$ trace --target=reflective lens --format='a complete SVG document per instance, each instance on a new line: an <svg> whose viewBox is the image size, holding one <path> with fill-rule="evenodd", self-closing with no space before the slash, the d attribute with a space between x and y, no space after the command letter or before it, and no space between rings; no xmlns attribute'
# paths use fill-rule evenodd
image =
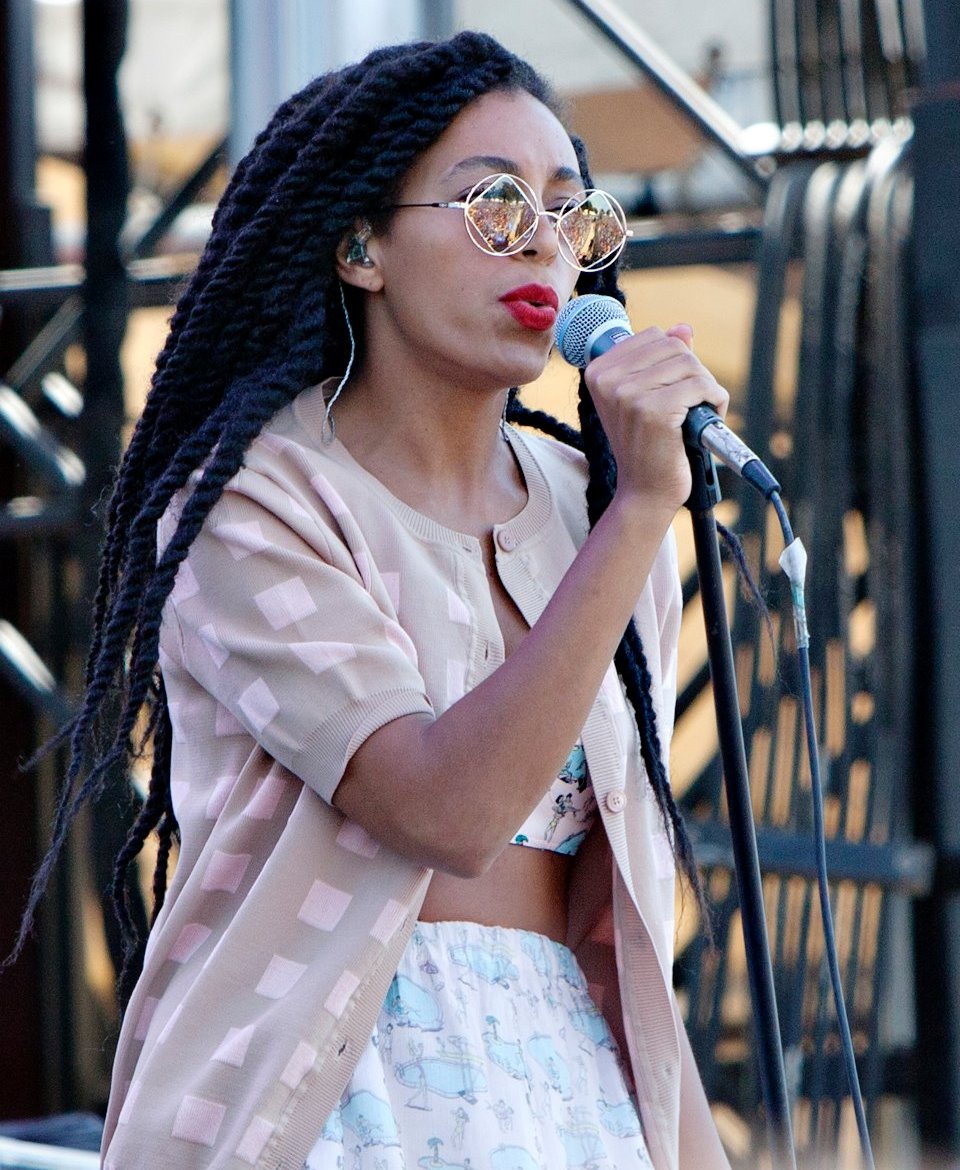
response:
<svg viewBox="0 0 960 1170"><path fill-rule="evenodd" d="M628 235L623 210L613 196L593 188L565 204L559 215L557 227L562 249L565 244L571 254L567 258L578 267L587 271L599 270L614 262L624 247Z"/></svg>
<svg viewBox="0 0 960 1170"><path fill-rule="evenodd" d="M614 262L622 250L629 234L622 208L612 196L600 190L592 189L569 199L558 212L538 212L535 194L524 181L507 173L486 177L474 187L463 204L466 223L472 239L482 250L494 255L509 255L521 251L535 234L541 213L547 215L555 224L562 257L577 269L592 271L604 268Z"/></svg>
<svg viewBox="0 0 960 1170"><path fill-rule="evenodd" d="M503 174L482 180L471 192L466 201L465 214L469 228L473 229L475 240L483 249L497 255L508 255L522 249L535 232L538 220L536 205L532 192L513 176Z"/></svg>

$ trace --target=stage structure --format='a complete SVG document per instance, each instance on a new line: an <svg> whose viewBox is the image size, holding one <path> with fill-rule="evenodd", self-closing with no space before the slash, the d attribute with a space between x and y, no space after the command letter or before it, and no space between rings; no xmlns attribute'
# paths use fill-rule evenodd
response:
<svg viewBox="0 0 960 1170"><path fill-rule="evenodd" d="M914 1107L924 1149L960 1154L960 863L958 681L960 544L948 490L957 479L950 410L960 359L960 209L955 198L960 169L960 19L951 0L871 0L856 7L799 0L770 0L770 50L779 127L761 156L746 150L741 129L626 18L618 5L600 0L559 0L601 33L745 177L750 203L739 216L647 219L627 251L627 265L752 264L758 289L751 367L743 405L744 436L780 477L795 529L811 553L808 598L830 836L828 849L847 998L871 1120L879 1126L882 1099ZM5 0L0 38L6 81L0 100L2 230L0 440L4 577L0 588L5 866L17 875L0 896L5 937L9 940L38 846L21 828L45 818L55 778L49 765L35 782L16 775L15 761L73 709L83 652L97 536L89 520L119 450L122 417L117 352L130 306L169 304L187 270L154 252L163 235L224 161L226 144L211 153L133 246L119 246L127 177L116 76L123 49L126 0L84 4L89 229L85 269L51 265L49 224L33 199L29 90L29 0ZM761 505L725 481L731 520L769 594L773 638L754 609L737 597L731 609L743 717L799 1163L806 1166L850 1148L850 1123L813 884L808 785L792 666L789 610L775 562L780 547ZM748 1166L764 1147L719 766L715 757L686 781L686 807L715 909L716 950L691 943L678 958L677 982L708 1091L739 1121L735 1165ZM96 1105L107 1063L91 1072L86 1054L100 1021L84 999L78 918L78 885L104 888L100 867L122 827L102 812L72 852L20 984L17 1046L23 1057L25 1096L0 1100L0 1114L46 1113ZM259 38L294 71L291 34L318 6L277 5L266 31L262 6L233 0L235 69L248 78ZM783 303L800 288L801 348L793 392L784 395L773 378ZM262 107L286 95L248 91L250 108L235 107L234 150L265 120ZM679 695L679 723L694 718L710 683L705 663ZM86 354L87 384L66 387L64 352L79 340ZM453 6L411 5L420 14L447 23ZM5 1024L9 1015L10 973L0 987ZM697 582L684 588L692 620Z"/></svg>

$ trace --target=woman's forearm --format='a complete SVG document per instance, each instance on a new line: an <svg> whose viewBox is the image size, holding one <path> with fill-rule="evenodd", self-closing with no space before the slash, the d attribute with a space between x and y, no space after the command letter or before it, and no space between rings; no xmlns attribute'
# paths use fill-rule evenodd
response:
<svg viewBox="0 0 960 1170"><path fill-rule="evenodd" d="M643 500L615 500L591 533L537 622L502 666L434 721L411 715L376 731L357 751L334 798L336 806L388 844L433 866L471 877L484 870L542 794L580 732L639 597L671 519L667 508L655 513ZM382 801L384 768L390 769L389 806Z"/></svg>

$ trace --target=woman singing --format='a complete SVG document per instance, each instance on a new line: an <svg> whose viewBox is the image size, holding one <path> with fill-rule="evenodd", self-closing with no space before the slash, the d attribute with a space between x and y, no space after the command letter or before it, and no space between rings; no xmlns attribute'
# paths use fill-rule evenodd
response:
<svg viewBox="0 0 960 1170"><path fill-rule="evenodd" d="M161 839L155 914L142 973L124 1014L103 1145L107 1170L141 1167L407 1168L727 1167L671 990L675 869L696 874L667 778L680 602L670 522L690 490L680 424L700 401L725 411L727 396L690 351L687 327L645 329L589 364L581 383L579 433L523 407L511 389L537 378L547 362L558 310L577 292L619 293L614 272L627 233L616 200L593 189L581 144L565 130L545 82L489 37L466 32L445 43L391 47L309 85L280 109L231 179L199 267L177 310L111 503L84 708L74 727L69 802L94 790L103 771L139 748L146 708L154 757L149 795L118 866L118 900L126 867L154 829ZM120 722L97 738L120 688ZM175 839L179 856L167 889L167 859Z"/></svg>

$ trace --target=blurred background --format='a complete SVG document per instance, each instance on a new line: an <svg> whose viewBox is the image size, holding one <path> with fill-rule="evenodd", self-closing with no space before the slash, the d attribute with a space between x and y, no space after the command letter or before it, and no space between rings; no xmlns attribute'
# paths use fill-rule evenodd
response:
<svg viewBox="0 0 960 1170"><path fill-rule="evenodd" d="M18 765L69 716L77 700L90 623L102 505L129 429L140 408L173 305L198 256L227 176L277 104L309 78L384 43L477 28L491 32L554 80L590 150L595 181L619 195L633 223L623 282L634 327L691 322L698 352L734 396L730 422L779 476L794 527L809 552L808 611L833 900L845 996L878 1164L893 1169L960 1164L960 706L960 532L948 492L959 480L952 425L960 361L960 14L954 0L482 0L0 0L0 868L0 952L12 948L32 873L44 850L63 760L54 752L30 773ZM852 1168L862 1165L824 958L788 589L776 562L783 544L763 504L722 476L721 520L739 534L771 610L772 630L738 591L732 568L725 577L789 1100L799 1165ZM99 806L80 820L23 956L0 974L0 1166L95 1165L91 1155L29 1162L7 1137L95 1149L117 1027L116 934L108 902L110 867L137 798L138 776L112 776ZM769 1164L746 965L689 519L676 520L685 582L680 691L672 765L714 908L714 946L706 944L690 898L682 902L675 981L704 1079L734 1167ZM523 398L573 421L576 373L555 358Z"/></svg>

